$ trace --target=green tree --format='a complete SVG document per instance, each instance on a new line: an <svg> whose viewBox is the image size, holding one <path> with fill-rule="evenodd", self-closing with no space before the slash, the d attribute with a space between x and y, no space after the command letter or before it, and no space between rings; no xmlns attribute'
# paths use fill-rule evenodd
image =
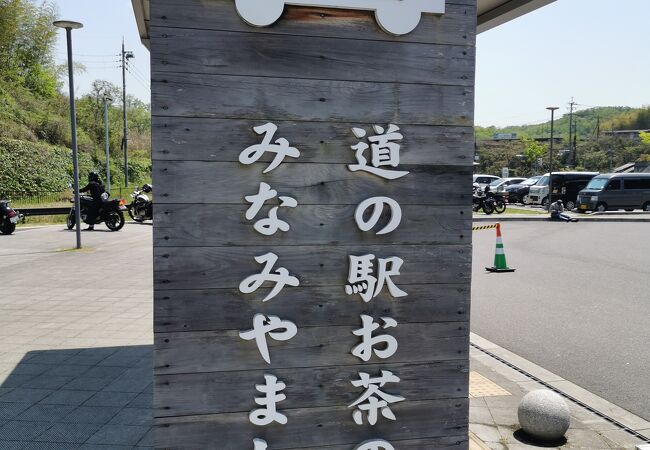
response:
<svg viewBox="0 0 650 450"><path fill-rule="evenodd" d="M650 132L640 132L640 136L641 140L644 144L650 144Z"/></svg>
<svg viewBox="0 0 650 450"><path fill-rule="evenodd" d="M56 40L57 29L51 25L56 17L56 9L53 4L46 2L38 5L28 0L0 0L0 75L7 81L18 82L39 96L49 98L54 97L57 93L58 84L54 68L52 53Z"/></svg>

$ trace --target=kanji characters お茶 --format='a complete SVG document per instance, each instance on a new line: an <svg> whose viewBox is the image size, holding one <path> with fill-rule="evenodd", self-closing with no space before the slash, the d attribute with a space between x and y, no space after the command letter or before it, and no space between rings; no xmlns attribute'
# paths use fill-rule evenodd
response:
<svg viewBox="0 0 650 450"><path fill-rule="evenodd" d="M391 372L386 370L381 370L381 376L377 377L371 378L369 374L364 372L359 372L359 379L352 381L353 386L358 387L362 387L366 389L362 396L349 406L358 408L353 413L353 419L358 425L362 425L364 412L367 414L367 420L370 425L376 425L379 411L385 419L396 420L395 416L389 406L390 404L405 401L404 397L390 394L384 392L380 389L387 383L396 383L401 380Z"/></svg>
<svg viewBox="0 0 650 450"><path fill-rule="evenodd" d="M362 338L362 342L352 349L352 354L365 362L369 361L373 353L382 360L390 357L397 351L398 343L394 337L388 334L373 336L373 332L380 328L380 324L375 322L371 316L365 315L361 315L362 323L362 328L353 331L353 334ZM383 317L380 319L384 322L383 329L393 328L397 326L397 322L393 318ZM377 349L376 346L383 346L383 349Z"/></svg>

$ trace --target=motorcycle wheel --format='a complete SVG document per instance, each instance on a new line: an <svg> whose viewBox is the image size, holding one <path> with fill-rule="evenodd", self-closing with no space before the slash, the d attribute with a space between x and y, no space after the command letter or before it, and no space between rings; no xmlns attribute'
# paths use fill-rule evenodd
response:
<svg viewBox="0 0 650 450"><path fill-rule="evenodd" d="M123 213L120 211L111 211L105 217L104 221L109 230L114 231L119 231L124 225L125 221Z"/></svg>
<svg viewBox="0 0 650 450"><path fill-rule="evenodd" d="M497 200L495 203L494 211L499 214L500 214L506 211L506 203L502 200Z"/></svg>
<svg viewBox="0 0 650 450"><path fill-rule="evenodd" d="M494 212L494 208L489 204L488 203L484 203L482 208L484 213L487 215L490 215Z"/></svg>
<svg viewBox="0 0 650 450"><path fill-rule="evenodd" d="M17 224L11 223L8 219L3 222L5 223L0 224L0 233L5 235L9 235L13 233L15 231L16 225Z"/></svg>
<svg viewBox="0 0 650 450"><path fill-rule="evenodd" d="M133 212L134 205L133 207L132 203L131 205L128 205L127 208L128 213L132 220L137 220Z"/></svg>
<svg viewBox="0 0 650 450"><path fill-rule="evenodd" d="M68 230L72 230L74 227L76 223L76 219L74 213L71 211L68 216L67 219L66 225Z"/></svg>

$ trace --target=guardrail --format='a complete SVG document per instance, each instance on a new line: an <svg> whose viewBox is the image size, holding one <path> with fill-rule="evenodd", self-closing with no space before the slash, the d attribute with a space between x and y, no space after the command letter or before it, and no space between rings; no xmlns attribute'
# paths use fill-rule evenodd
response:
<svg viewBox="0 0 650 450"><path fill-rule="evenodd" d="M72 207L55 207L53 208L16 208L16 211L26 217L35 216L60 215L67 215L70 211Z"/></svg>

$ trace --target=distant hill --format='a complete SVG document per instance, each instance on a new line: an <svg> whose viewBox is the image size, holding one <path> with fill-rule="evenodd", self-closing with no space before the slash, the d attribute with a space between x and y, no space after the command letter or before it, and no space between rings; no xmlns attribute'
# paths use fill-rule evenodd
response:
<svg viewBox="0 0 650 450"><path fill-rule="evenodd" d="M621 107L613 107L609 106L591 108L574 112L575 127L579 139L587 139L595 135L599 126L601 132L613 130L632 129L650 129L650 107L641 108ZM501 133L516 133L518 137L536 138L541 137L549 137L550 133L550 121L540 124L498 127L475 127L477 140L485 140L492 139L494 134ZM554 128L555 136L565 139L569 137L569 113L555 119Z"/></svg>

